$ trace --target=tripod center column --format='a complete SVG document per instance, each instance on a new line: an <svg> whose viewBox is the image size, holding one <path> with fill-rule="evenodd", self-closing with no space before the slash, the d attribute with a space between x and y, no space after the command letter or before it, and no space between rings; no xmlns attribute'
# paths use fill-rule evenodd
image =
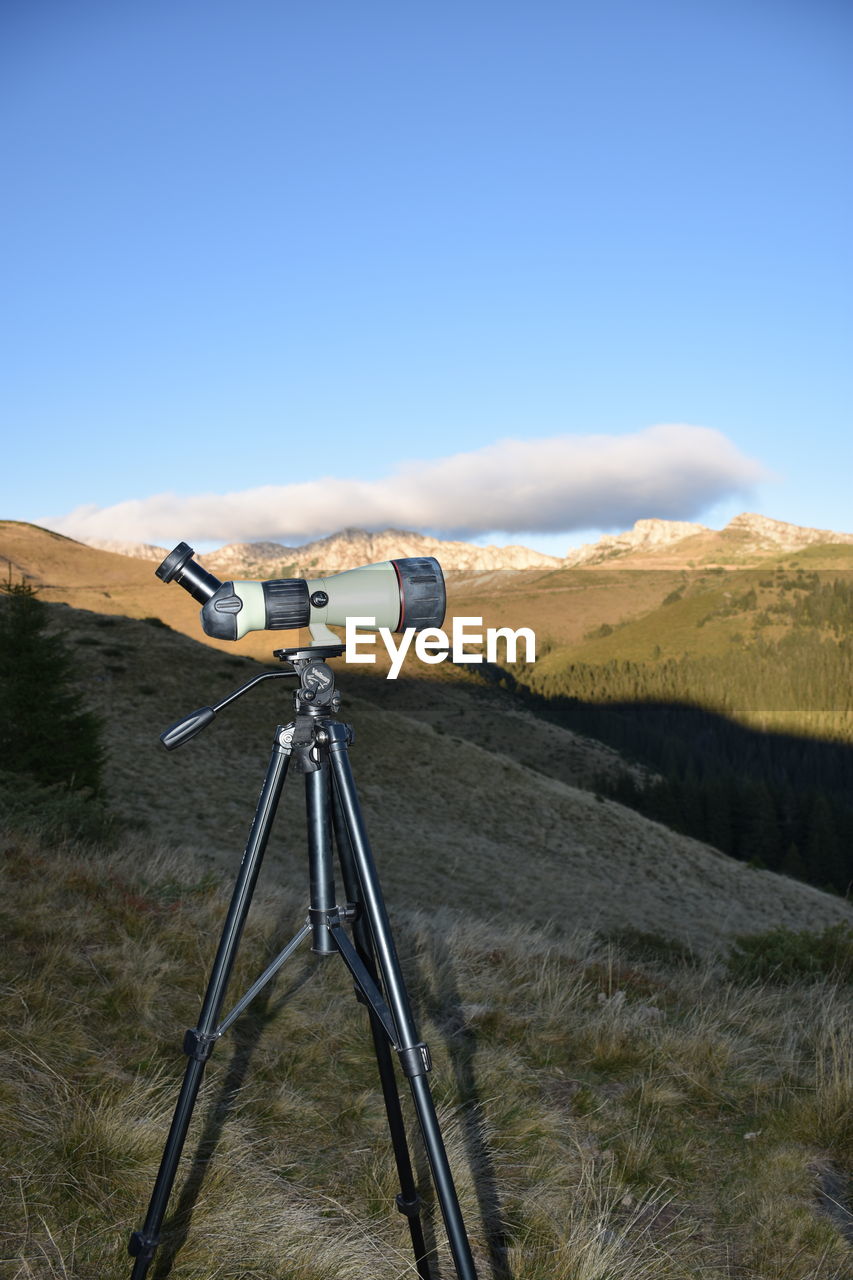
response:
<svg viewBox="0 0 853 1280"><path fill-rule="evenodd" d="M336 899L333 870L328 756L321 751L319 767L305 775L308 841L310 906L309 915L312 927L312 951L318 954L335 954L336 948L328 930L327 917L336 909Z"/></svg>

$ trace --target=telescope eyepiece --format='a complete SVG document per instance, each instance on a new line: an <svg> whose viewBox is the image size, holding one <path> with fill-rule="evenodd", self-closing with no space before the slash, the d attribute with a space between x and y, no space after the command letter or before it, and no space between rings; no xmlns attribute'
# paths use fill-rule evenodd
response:
<svg viewBox="0 0 853 1280"><path fill-rule="evenodd" d="M187 543L181 541L155 570L155 575L167 584L174 580L186 590L198 603L205 604L222 585L221 581L193 561L194 551Z"/></svg>
<svg viewBox="0 0 853 1280"><path fill-rule="evenodd" d="M155 570L156 576L166 583L170 582L180 570L187 559L195 554L193 550L186 542L181 542L176 546Z"/></svg>

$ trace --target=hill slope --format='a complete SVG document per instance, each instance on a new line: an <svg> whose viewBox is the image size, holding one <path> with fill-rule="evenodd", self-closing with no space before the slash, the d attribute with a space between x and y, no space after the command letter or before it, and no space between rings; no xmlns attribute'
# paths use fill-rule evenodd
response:
<svg viewBox="0 0 853 1280"><path fill-rule="evenodd" d="M847 904L796 882L755 870L588 791L599 774L624 768L614 753L557 725L544 723L498 692L489 695L446 664L431 669L409 664L410 681L391 683L339 662L339 682L357 733L353 756L373 837L385 857L384 873L397 901L466 904L483 915L503 913L565 929L593 921L604 932L631 927L668 933L700 949L714 949L724 937L778 923L807 928L850 917ZM111 611L105 616L64 608L57 622L74 636L94 707L108 719L108 784L119 806L135 820L149 823L153 835L225 855L242 849L276 721L287 722L292 710L285 682L255 690L196 741L170 756L157 743L158 731L183 714L220 698L256 668L226 644L199 643L159 627L119 616L124 608L138 619L157 615L191 635L199 635L196 604L182 591L159 584L147 563L86 547L29 526L6 525L2 551L24 573L43 587L43 596ZM275 845L270 860L302 884L303 858ZM238 648L268 656L269 635L254 635ZM302 799L289 796L287 822L302 831ZM639 575L651 599L660 594L658 575ZM557 608L578 593L571 574ZM595 574L579 573L591 589L582 598L595 599ZM543 591L556 595L546 574Z"/></svg>
<svg viewBox="0 0 853 1280"><path fill-rule="evenodd" d="M336 662L346 717L357 729L351 756L390 899L399 904L463 907L484 919L500 916L565 932L581 925L608 932L630 927L669 934L700 950L714 949L727 937L781 923L801 929L852 918L845 902L793 881L755 870L535 767L535 745L568 743L566 731L518 714L505 723L502 736L487 728L494 706L477 728L481 702L476 692L454 682L417 683L429 697L431 722L393 708L395 686L355 675ZM156 739L161 728L196 706L213 703L257 669L253 664L219 654L159 626L60 608L57 617L77 648L93 706L108 720L107 788L125 813L147 826L156 841L179 842L232 862L242 848L277 722L287 723L292 713L288 681L263 684L180 751L167 754ZM296 777L288 780L281 826L269 854L273 874L295 887L304 884L303 801ZM454 732L455 722L463 722L479 743ZM515 758L514 741L524 742L525 764Z"/></svg>

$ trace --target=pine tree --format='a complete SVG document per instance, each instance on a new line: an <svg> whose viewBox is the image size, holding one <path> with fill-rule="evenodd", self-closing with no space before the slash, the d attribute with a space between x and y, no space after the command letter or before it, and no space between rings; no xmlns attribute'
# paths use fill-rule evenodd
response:
<svg viewBox="0 0 853 1280"><path fill-rule="evenodd" d="M61 634L50 632L47 610L33 588L23 582L14 584L10 578L0 588L0 770L26 775L44 785L61 784L98 793L103 755L98 721L93 714L83 709L80 695L74 687L73 658Z"/></svg>
<svg viewBox="0 0 853 1280"><path fill-rule="evenodd" d="M850 876L842 851L839 846L834 813L826 796L821 792L815 792L809 810L804 855L804 860L808 868L811 882L844 893L849 892Z"/></svg>
<svg viewBox="0 0 853 1280"><path fill-rule="evenodd" d="M783 874L801 881L808 881L808 871L795 843L791 841L782 862L780 869Z"/></svg>
<svg viewBox="0 0 853 1280"><path fill-rule="evenodd" d="M762 781L744 788L744 799L742 811L742 828L740 848L740 855L744 860L756 862L767 868L776 869L780 860L778 819L774 800L768 788Z"/></svg>

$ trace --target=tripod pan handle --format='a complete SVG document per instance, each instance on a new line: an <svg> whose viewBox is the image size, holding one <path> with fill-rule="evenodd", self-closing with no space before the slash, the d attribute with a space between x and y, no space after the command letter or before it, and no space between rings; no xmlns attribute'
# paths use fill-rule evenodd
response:
<svg viewBox="0 0 853 1280"><path fill-rule="evenodd" d="M182 745L203 730L215 717L216 711L213 707L207 706L195 711L184 717L170 726L160 735L160 739L166 749L173 750Z"/></svg>

